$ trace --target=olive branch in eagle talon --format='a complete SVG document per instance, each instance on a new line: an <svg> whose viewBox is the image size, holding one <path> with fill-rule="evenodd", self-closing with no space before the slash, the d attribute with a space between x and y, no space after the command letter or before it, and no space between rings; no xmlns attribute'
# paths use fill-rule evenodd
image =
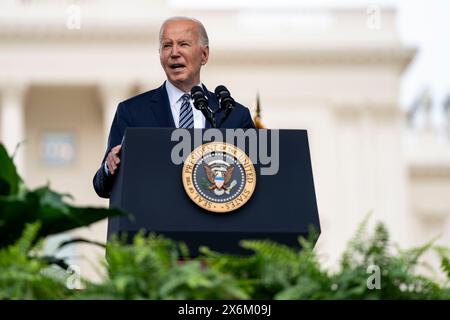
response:
<svg viewBox="0 0 450 320"><path fill-rule="evenodd" d="M227 191L229 191L230 187L231 180L234 167L233 165L230 165L224 173L220 171L214 172L211 167L207 164L204 164L204 168L210 184L208 187L208 190L215 190L213 189L221 190L222 188L226 190Z"/></svg>

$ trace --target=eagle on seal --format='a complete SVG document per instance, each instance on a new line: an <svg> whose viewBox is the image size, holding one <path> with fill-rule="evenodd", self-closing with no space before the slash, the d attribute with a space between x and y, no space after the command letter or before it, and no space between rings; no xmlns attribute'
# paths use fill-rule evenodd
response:
<svg viewBox="0 0 450 320"><path fill-rule="evenodd" d="M210 190L215 190L213 189L221 190L222 188L226 190L229 188L229 184L230 184L234 167L233 165L228 166L225 172L220 170L213 170L208 164L204 164L204 168L208 179L211 184L208 188Z"/></svg>

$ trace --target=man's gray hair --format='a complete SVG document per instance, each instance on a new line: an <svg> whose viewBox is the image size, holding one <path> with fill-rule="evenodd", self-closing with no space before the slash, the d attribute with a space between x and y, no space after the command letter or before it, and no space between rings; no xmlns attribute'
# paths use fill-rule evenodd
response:
<svg viewBox="0 0 450 320"><path fill-rule="evenodd" d="M175 16L177 17L172 17L165 20L161 26L159 34L159 42L161 47L164 29L166 24L173 21L181 21L185 20L194 22L197 24L199 33L200 35L200 41L202 45L209 46L209 39L205 28L203 24L198 20L193 18L181 16Z"/></svg>

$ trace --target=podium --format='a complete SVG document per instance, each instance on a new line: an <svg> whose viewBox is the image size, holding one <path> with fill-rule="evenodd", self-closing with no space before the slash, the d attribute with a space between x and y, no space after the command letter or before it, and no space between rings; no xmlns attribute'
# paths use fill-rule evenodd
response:
<svg viewBox="0 0 450 320"><path fill-rule="evenodd" d="M307 132L303 130L277 130L278 156L278 169L276 174L270 175L261 174L263 168L268 166L253 160L256 177L256 183L253 193L246 203L231 212L212 212L197 205L188 195L183 184L183 163L174 164L172 150L180 142L171 140L174 129L162 128L128 128L125 134L121 154L121 163L111 195L110 206L123 209L135 218L121 217L110 218L108 222L108 240L114 234L126 233L129 241L141 230L164 235L174 240L186 242L192 256L197 256L199 246L205 246L220 252L235 254L248 254L249 252L239 246L239 241L246 239L268 239L294 247L299 247L298 236L307 237L311 226L320 235L320 226L315 194ZM262 129L246 129L254 130L259 144L263 130L265 135L271 137L271 130ZM202 137L207 131L219 129L188 129L191 135L197 134ZM243 150L248 155L252 146L250 141ZM192 151L196 147L192 138ZM220 129L225 137L225 130ZM269 150L274 150L269 143Z"/></svg>

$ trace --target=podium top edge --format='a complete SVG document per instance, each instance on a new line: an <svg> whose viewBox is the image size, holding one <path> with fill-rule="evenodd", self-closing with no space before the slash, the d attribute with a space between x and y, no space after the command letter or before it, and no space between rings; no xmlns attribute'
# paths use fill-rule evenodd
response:
<svg viewBox="0 0 450 320"><path fill-rule="evenodd" d="M242 130L246 131L250 130L261 131L272 131L293 132L308 132L308 130L306 129L289 129L263 128L265 129L243 128L195 128L191 129L182 129L185 130L191 131L193 130L197 131L202 130L200 131L205 131L213 129L217 129L222 131L231 130ZM175 128L155 127L129 127L125 129L128 131L172 131L177 130L180 128Z"/></svg>

